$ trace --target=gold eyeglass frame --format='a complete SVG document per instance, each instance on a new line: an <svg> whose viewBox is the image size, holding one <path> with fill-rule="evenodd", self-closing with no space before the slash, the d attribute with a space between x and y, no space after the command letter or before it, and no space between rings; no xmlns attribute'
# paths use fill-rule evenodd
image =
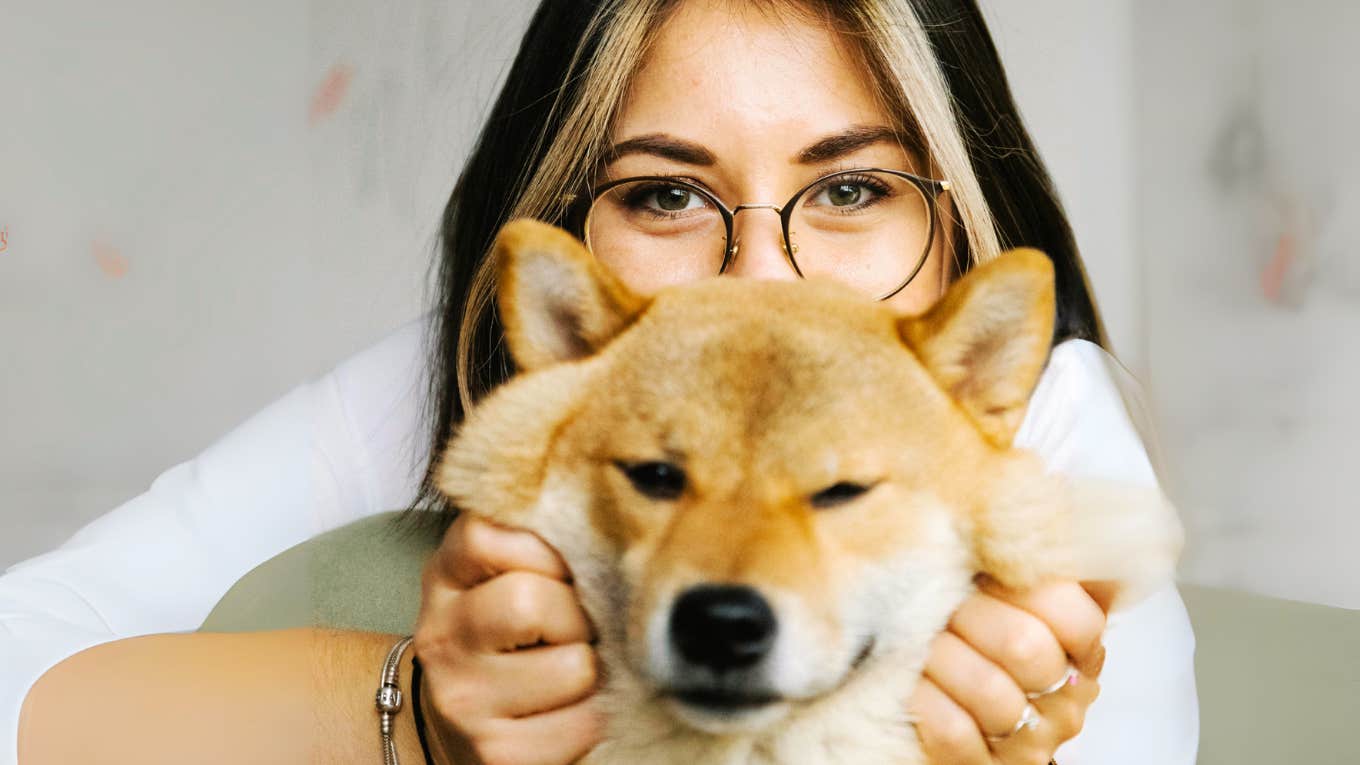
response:
<svg viewBox="0 0 1360 765"><path fill-rule="evenodd" d="M886 174L905 179L919 190L927 202L929 226L924 248L916 263L904 280L890 291L875 298L880 301L888 299L899 292L911 282L923 267L933 245L938 224L938 200L940 195L951 190L951 181L925 177L903 171L872 167L862 167L831 172L818 177L801 188L783 205L764 203L740 204L730 208L714 194L701 186L685 179L667 175L651 175L633 176L612 180L595 186L588 195L569 194L564 196L569 205L576 205L583 197L590 200L576 232L590 250L589 233L590 218L600 196L621 185L643 181L655 181L682 188L697 194L712 203L722 216L725 227L725 254L717 275L724 274L738 254L740 242L733 239L735 215L743 210L768 209L778 213L781 221L782 249L789 263L800 278L806 278L794 257L798 248L791 238L790 229L792 213L798 201L811 190L838 176L869 172Z"/></svg>

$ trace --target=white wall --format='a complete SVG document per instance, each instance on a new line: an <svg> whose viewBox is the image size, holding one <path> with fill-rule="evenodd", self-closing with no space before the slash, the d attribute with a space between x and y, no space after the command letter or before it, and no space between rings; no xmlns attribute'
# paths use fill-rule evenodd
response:
<svg viewBox="0 0 1360 765"><path fill-rule="evenodd" d="M273 399L423 311L422 295L440 211L527 18L531 3L224 0L186 3L169 0L21 0L0 15L0 283L0 567L57 546L81 525L143 491L161 471L191 456ZM311 119L312 104L329 81L339 104L328 116Z"/></svg>
<svg viewBox="0 0 1360 765"><path fill-rule="evenodd" d="M1130 0L981 0L1023 117L1052 175L1071 222L1114 353L1134 373L1145 378L1146 360L1143 336L1137 226L1133 202L1137 167L1134 158L1133 79L1130 30L1132 13Z"/></svg>
<svg viewBox="0 0 1360 765"><path fill-rule="evenodd" d="M1286 4L1257 0L1147 1L1139 4L1135 28L1140 226L1147 287L1144 306L1153 392L1173 473L1172 489L1190 523L1191 543L1182 571L1191 579L1360 609L1360 504L1354 487L1356 434L1360 427L1360 224L1360 150L1355 140L1360 108L1354 35L1360 28L1360 6L1345 0L1308 0Z"/></svg>
<svg viewBox="0 0 1360 765"><path fill-rule="evenodd" d="M1253 0L1122 0L1094 3L1071 0L994 0L986 7L1022 109L1070 212L1117 355L1146 383L1164 451L1167 487L1187 522L1190 542L1180 571L1187 580L1360 609L1360 500L1351 485L1360 417L1360 220L1360 93L1353 81L1360 64L1352 39L1360 26L1360 5L1342 0L1310 0L1287 4Z"/></svg>

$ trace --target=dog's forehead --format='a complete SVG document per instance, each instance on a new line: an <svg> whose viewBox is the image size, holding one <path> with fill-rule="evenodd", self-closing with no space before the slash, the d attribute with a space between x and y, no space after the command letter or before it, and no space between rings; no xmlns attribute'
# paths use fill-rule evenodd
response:
<svg viewBox="0 0 1360 765"><path fill-rule="evenodd" d="M812 282L781 283L718 279L694 289L663 293L609 354L607 371L598 378L604 395L593 397L618 426L688 434L689 438L730 436L735 429L751 437L753 429L819 429L834 437L837 428L863 429L865 419L899 414L909 415L912 398L940 393L898 334L896 314L837 287L823 288Z"/></svg>
<svg viewBox="0 0 1360 765"><path fill-rule="evenodd" d="M741 284L732 279L717 279L688 290L667 293L655 301L631 336L625 366L659 366L670 371L668 377L701 385L708 381L736 384L752 380L751 372L762 371L786 378L797 376L801 385L812 390L827 377L899 364L911 357L900 338L892 315L877 305L813 283L758 282Z"/></svg>

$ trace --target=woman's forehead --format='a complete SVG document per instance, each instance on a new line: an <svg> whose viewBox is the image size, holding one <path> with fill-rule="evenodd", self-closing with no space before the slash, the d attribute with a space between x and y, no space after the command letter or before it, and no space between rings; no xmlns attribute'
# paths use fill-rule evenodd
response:
<svg viewBox="0 0 1360 765"><path fill-rule="evenodd" d="M740 3L686 0L662 26L634 78L615 122L615 143L644 135L666 134L705 146L719 158L752 156L790 162L814 140L856 126L891 125L892 121L875 98L873 80L831 29L801 14L781 14Z"/></svg>

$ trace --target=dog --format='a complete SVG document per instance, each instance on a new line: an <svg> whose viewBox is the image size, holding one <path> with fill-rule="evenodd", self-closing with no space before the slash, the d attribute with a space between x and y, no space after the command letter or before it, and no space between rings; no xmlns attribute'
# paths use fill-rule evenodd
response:
<svg viewBox="0 0 1360 765"><path fill-rule="evenodd" d="M498 308L518 374L475 405L440 457L435 483L461 511L538 534L565 557L584 609L597 630L604 681L597 695L608 721L604 739L583 761L589 765L785 765L835 763L899 765L924 761L905 707L935 637L985 572L1004 586L1022 588L1058 578L1123 582L1116 608L1172 577L1183 535L1174 510L1158 490L1049 474L1038 456L1011 444L1049 354L1055 309L1052 263L1038 250L1016 249L968 271L925 313L905 317L834 282L713 278L641 296L629 290L565 230L527 219L510 222L497 235Z"/></svg>

